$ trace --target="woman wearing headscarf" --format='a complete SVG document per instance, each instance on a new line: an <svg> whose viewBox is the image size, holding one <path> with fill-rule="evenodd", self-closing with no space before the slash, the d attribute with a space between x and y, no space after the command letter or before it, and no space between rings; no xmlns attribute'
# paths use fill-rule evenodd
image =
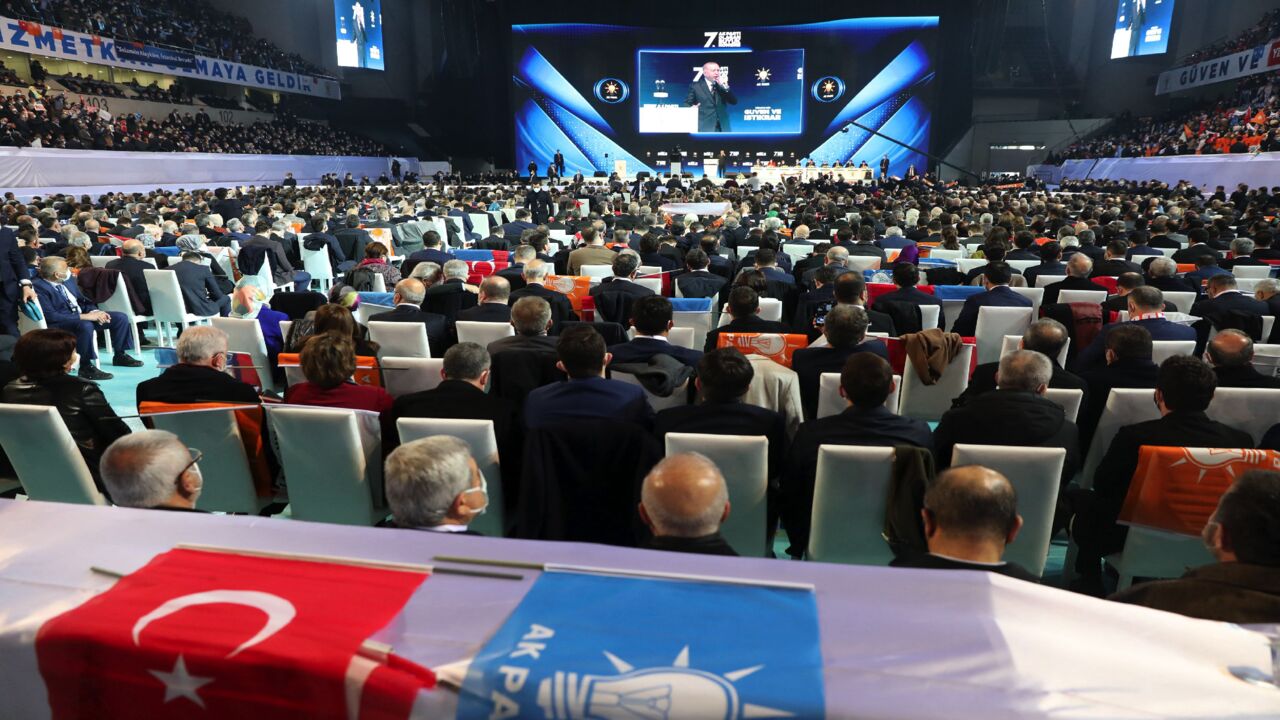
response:
<svg viewBox="0 0 1280 720"><path fill-rule="evenodd" d="M204 237L198 234L191 234L178 237L177 246L181 253L192 252L199 253L205 260L205 264L209 266L220 289L228 295L234 291L235 286L232 280L228 278L222 266L208 250Z"/></svg>

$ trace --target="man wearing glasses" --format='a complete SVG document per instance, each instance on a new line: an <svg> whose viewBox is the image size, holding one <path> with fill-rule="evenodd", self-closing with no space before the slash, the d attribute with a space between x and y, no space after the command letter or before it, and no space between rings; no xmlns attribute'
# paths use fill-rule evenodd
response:
<svg viewBox="0 0 1280 720"><path fill-rule="evenodd" d="M110 445L99 462L102 478L112 502L121 507L189 512L203 512L195 507L203 485L203 479L198 465L201 455L199 450L187 447L174 433L157 430L145 430L123 436Z"/></svg>

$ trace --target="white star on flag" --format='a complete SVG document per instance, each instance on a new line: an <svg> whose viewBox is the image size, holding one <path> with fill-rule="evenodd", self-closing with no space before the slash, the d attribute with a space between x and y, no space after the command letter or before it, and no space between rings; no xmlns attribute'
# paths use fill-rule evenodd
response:
<svg viewBox="0 0 1280 720"><path fill-rule="evenodd" d="M167 673L156 670L148 671L165 685L165 703L181 697L186 697L202 709L206 708L204 702L197 692L199 688L213 681L213 678L206 678L192 675L187 671L183 657L179 654L172 672Z"/></svg>

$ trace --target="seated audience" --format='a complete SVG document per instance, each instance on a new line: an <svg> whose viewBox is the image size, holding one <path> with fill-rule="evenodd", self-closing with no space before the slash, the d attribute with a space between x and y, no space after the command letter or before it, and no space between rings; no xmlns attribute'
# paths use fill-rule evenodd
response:
<svg viewBox="0 0 1280 720"><path fill-rule="evenodd" d="M893 268L893 281L896 289L881 295L871 306L871 310L891 315L890 306L895 303L904 303L916 306L934 305L938 307L938 328L943 329L945 322L942 300L917 288L920 277L919 269L911 263L896 263Z"/></svg>
<svg viewBox="0 0 1280 720"><path fill-rule="evenodd" d="M226 374L228 352L226 335L221 330L208 326L195 326L186 329L179 338L176 347L178 364L168 367L158 376L139 383L135 391L137 402L188 403L225 402L255 404L260 401L255 388Z"/></svg>
<svg viewBox="0 0 1280 720"><path fill-rule="evenodd" d="M967 297L962 308L952 327L952 332L965 337L975 336L980 307L1031 307L1033 303L1030 299L1019 294L1010 289L1011 273L1010 266L1002 262L989 262L984 268L982 285L987 291Z"/></svg>
<svg viewBox="0 0 1280 720"><path fill-rule="evenodd" d="M155 266L144 261L145 253L145 247L141 241L134 239L123 243L121 257L107 263L106 268L117 270L128 279L128 290L133 298L137 298L142 307L142 314L147 315L153 314L148 284L145 279L144 270L155 269Z"/></svg>
<svg viewBox="0 0 1280 720"><path fill-rule="evenodd" d="M310 338L302 348L300 362L306 381L289 387L283 400L288 404L354 409L382 413L391 409L394 399L381 387L355 384L351 379L357 367L355 347L351 339L337 332L322 332Z"/></svg>
<svg viewBox="0 0 1280 720"><path fill-rule="evenodd" d="M88 380L110 380L113 376L97 368L93 361L98 357L96 333L99 329L108 330L114 352L113 365L132 368L141 367L143 363L127 354L133 343L132 330L124 313L103 311L85 297L72 279L65 260L58 257L47 257L40 262L39 276L32 283L48 328L58 328L72 333L76 340L76 348L79 358L79 377Z"/></svg>
<svg viewBox="0 0 1280 720"><path fill-rule="evenodd" d="M460 311L457 316L457 321L509 323L511 319L511 313L509 302L511 292L510 285L505 278L494 275L485 278L480 284L477 305Z"/></svg>
<svg viewBox="0 0 1280 720"><path fill-rule="evenodd" d="M851 305L836 305L826 316L823 328L823 336L827 342L825 347L812 347L796 350L792 356L792 368L799 377L801 398L806 418L812 418L816 414L821 373L840 372L851 355L864 352L874 354L888 360L886 345L879 338L866 338L868 319L864 308Z"/></svg>
<svg viewBox="0 0 1280 720"><path fill-rule="evenodd" d="M1194 341L1198 339L1195 329L1185 325L1172 322L1165 318L1163 293L1155 287L1145 286L1133 289L1127 296L1129 317L1125 323L1107 324L1089 346L1081 350L1076 360L1076 369L1082 373L1101 367L1104 363L1108 336L1119 328L1132 325L1145 328L1153 341Z"/></svg>
<svg viewBox="0 0 1280 720"><path fill-rule="evenodd" d="M195 508L204 484L199 465L201 455L198 450L190 449L173 433L160 430L143 430L122 436L111 444L102 455L99 466L102 480L113 503L121 507L188 512L203 512Z"/></svg>
<svg viewBox="0 0 1280 720"><path fill-rule="evenodd" d="M396 527L454 534L480 535L468 525L488 507L487 487L467 443L453 436L439 435L404 443L387 457L384 469L386 496Z"/></svg>
<svg viewBox="0 0 1280 720"><path fill-rule="evenodd" d="M606 320L625 324L631 318L631 307L636 299L651 296L655 294L652 290L634 281L639 267L639 257L634 251L624 250L616 254L612 262L613 276L604 278L601 282L590 289L589 293L596 303L596 312ZM610 253L614 251L604 249Z"/></svg>
<svg viewBox="0 0 1280 720"><path fill-rule="evenodd" d="M440 314L423 311L422 305L426 292L422 282L412 277L401 281L394 286L393 300L394 310L369 316L369 322L415 322L424 324L428 340L428 347L434 355L450 346L449 333L446 318Z"/></svg>
<svg viewBox="0 0 1280 720"><path fill-rule="evenodd" d="M1219 332L1208 344L1205 359L1212 367L1217 378L1217 387L1250 388L1280 388L1280 379L1273 374L1265 375L1257 370L1254 365L1254 342L1247 334L1239 330L1230 329Z"/></svg>
<svg viewBox="0 0 1280 720"><path fill-rule="evenodd" d="M1052 377L1049 383L1049 388L1066 389L1078 389L1083 392L1082 407L1088 396L1088 388L1084 380L1062 368L1057 359L1069 339L1067 328L1057 321L1047 317L1034 321L1023 335L1018 349L1037 352L1047 357L1052 364ZM979 365L973 370L966 390L952 402L954 406L964 405L971 398L996 389L996 379L999 366L999 361Z"/></svg>
<svg viewBox="0 0 1280 720"><path fill-rule="evenodd" d="M1146 284L1143 275L1136 273L1125 273L1117 278L1117 287L1116 294L1110 296L1101 303L1103 310L1113 313L1118 313L1122 311L1128 311L1128 296L1133 290ZM1164 300L1164 313L1176 312L1177 308L1172 302ZM1103 322L1108 322L1112 319L1104 313Z"/></svg>
<svg viewBox="0 0 1280 720"><path fill-rule="evenodd" d="M641 363L647 363L654 355L667 355L690 367L696 367L703 352L675 345L669 341L668 336L673 324L673 307L669 300L663 296L652 295L638 299L631 305L631 324L635 331L635 337L628 342L612 345L608 349L613 358L611 365Z"/></svg>
<svg viewBox="0 0 1280 720"><path fill-rule="evenodd" d="M1081 377L1088 386L1089 391L1082 404L1078 417L1082 449L1087 451L1096 427L1112 390L1116 388L1155 388L1159 370L1153 359L1153 347L1150 333L1143 326L1126 322L1108 334L1105 341L1104 365L1081 372Z"/></svg>
<svg viewBox="0 0 1280 720"><path fill-rule="evenodd" d="M605 378L605 368L612 360L603 339L596 330L587 325L576 325L564 330L557 342L557 367L568 376L566 381L540 387L527 395L524 410L525 427L532 428L577 420L589 422L591 418L599 417L635 423L647 429L652 425L653 411L641 386Z"/></svg>
<svg viewBox="0 0 1280 720"><path fill-rule="evenodd" d="M189 250L183 252L179 261L168 266L168 270L176 273L186 312L203 317L224 316L229 314L231 299L222 290L209 267L204 264L205 258L199 251Z"/></svg>
<svg viewBox="0 0 1280 720"><path fill-rule="evenodd" d="M789 332L789 328L781 322L764 320L759 317L760 310L759 301L760 297L756 290L746 286L736 286L728 293L727 310L732 319L729 323L708 332L704 349L705 353L717 348L720 333L772 333L785 334Z"/></svg>
<svg viewBox="0 0 1280 720"><path fill-rule="evenodd" d="M727 281L724 277L711 273L708 269L710 262L708 255L701 248L695 248L686 253L684 261L688 272L675 276L675 282L679 291L679 296L687 298L716 298Z"/></svg>
<svg viewBox="0 0 1280 720"><path fill-rule="evenodd" d="M1061 290L1069 290L1107 291L1107 288L1091 280L1093 261L1085 253L1079 252L1072 255L1066 263L1065 279L1046 285L1041 306L1058 304ZM1034 286L1030 281L1029 285Z"/></svg>
<svg viewBox="0 0 1280 720"><path fill-rule="evenodd" d="M720 526L729 517L730 505L726 483L717 466L705 457L696 453L683 453L668 456L656 465L644 479L641 489L641 501L638 509L640 517L652 534L647 547L657 550L713 555L734 556L738 554L720 534Z"/></svg>
<svg viewBox="0 0 1280 720"><path fill-rule="evenodd" d="M522 275L526 285L510 294L509 301L512 305L526 297L537 297L549 303L552 311L553 322L558 327L560 323L567 321L578 321L579 319L568 296L544 286L552 266L541 260L531 259L525 264Z"/></svg>

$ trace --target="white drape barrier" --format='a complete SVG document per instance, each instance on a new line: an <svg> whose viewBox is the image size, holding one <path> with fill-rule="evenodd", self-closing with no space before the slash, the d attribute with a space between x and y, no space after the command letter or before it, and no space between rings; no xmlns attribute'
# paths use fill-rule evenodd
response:
<svg viewBox="0 0 1280 720"><path fill-rule="evenodd" d="M373 181L384 172L390 174L391 157L309 156L185 153L164 153L45 149L0 147L0 187L21 196L33 193L94 193L110 190L149 189L165 186L192 188L217 186L279 184L289 171L301 185L317 184L324 173L352 174L357 180L366 174ZM418 172L420 163L414 158L400 158L402 172Z"/></svg>
<svg viewBox="0 0 1280 720"><path fill-rule="evenodd" d="M1172 184L1184 179L1202 188L1212 189L1220 184L1230 189L1242 182L1254 187L1260 185L1273 186L1280 177L1280 151L1254 154L1195 155L1164 157L1083 159L1065 161L1061 167L1042 165L1028 166L1026 174L1054 184L1066 179L1129 180L1137 181L1158 180Z"/></svg>

